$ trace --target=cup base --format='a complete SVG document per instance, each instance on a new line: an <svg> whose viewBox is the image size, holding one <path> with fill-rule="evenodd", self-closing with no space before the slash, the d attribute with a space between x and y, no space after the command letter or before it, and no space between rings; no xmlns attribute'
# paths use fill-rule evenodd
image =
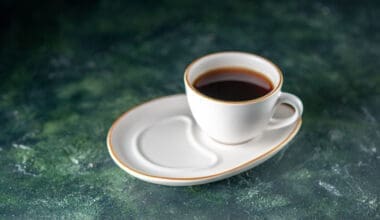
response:
<svg viewBox="0 0 380 220"><path fill-rule="evenodd" d="M220 144L227 145L231 145L231 146L235 145L239 145L247 143L252 141L256 139L259 139L262 135L262 133L260 133L260 134L254 137L247 140L246 140L239 142L232 142L234 143L228 142L220 141L208 135L206 136L208 137L214 141Z"/></svg>

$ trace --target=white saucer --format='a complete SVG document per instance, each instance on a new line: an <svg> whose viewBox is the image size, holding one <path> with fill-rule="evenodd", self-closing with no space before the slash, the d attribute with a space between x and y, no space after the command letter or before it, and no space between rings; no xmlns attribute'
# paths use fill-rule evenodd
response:
<svg viewBox="0 0 380 220"><path fill-rule="evenodd" d="M226 145L216 142L201 132L191 115L185 95L180 94L152 100L136 107L125 113L114 122L108 133L107 142L109 153L118 166L130 174L142 180L153 183L165 185L181 186L202 184L220 180L237 174L254 167L270 158L282 149L297 133L302 123L301 118L292 125L278 130L266 131L263 135L243 144L237 145ZM278 118L285 117L291 114L293 109L286 105L281 105L274 116Z"/></svg>

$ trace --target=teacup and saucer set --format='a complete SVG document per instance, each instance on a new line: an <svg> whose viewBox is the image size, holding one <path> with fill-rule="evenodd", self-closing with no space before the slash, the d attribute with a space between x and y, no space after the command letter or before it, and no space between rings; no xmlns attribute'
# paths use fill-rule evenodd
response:
<svg viewBox="0 0 380 220"><path fill-rule="evenodd" d="M184 79L186 94L179 94L155 99L134 107L119 117L113 124L108 132L107 141L109 153L117 165L131 175L145 181L157 184L176 186L185 186L203 184L224 179L250 169L269 159L281 150L297 133L301 126L303 105L300 99L294 95L280 91L284 80L282 73L276 65L264 58L253 54L238 52L221 52L204 56L191 63L185 70Z"/></svg>

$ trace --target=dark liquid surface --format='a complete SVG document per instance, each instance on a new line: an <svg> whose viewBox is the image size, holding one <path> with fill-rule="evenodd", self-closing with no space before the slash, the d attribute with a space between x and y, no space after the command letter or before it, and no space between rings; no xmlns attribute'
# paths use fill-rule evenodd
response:
<svg viewBox="0 0 380 220"><path fill-rule="evenodd" d="M205 95L217 99L227 101L245 101L255 99L263 96L269 93L273 88L271 81L261 74L252 70L243 68L233 67L224 68L216 69L206 72L197 78L193 84L196 89Z"/></svg>

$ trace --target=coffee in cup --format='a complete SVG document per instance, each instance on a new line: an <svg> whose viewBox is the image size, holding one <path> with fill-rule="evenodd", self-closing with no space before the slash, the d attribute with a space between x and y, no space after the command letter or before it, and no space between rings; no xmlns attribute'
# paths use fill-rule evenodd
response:
<svg viewBox="0 0 380 220"><path fill-rule="evenodd" d="M246 101L258 98L263 96L269 93L273 88L272 82L263 74L250 69L243 68L237 67L225 67L223 68L213 69L202 74L194 81L193 86L200 92L207 96L217 99L225 101Z"/></svg>

